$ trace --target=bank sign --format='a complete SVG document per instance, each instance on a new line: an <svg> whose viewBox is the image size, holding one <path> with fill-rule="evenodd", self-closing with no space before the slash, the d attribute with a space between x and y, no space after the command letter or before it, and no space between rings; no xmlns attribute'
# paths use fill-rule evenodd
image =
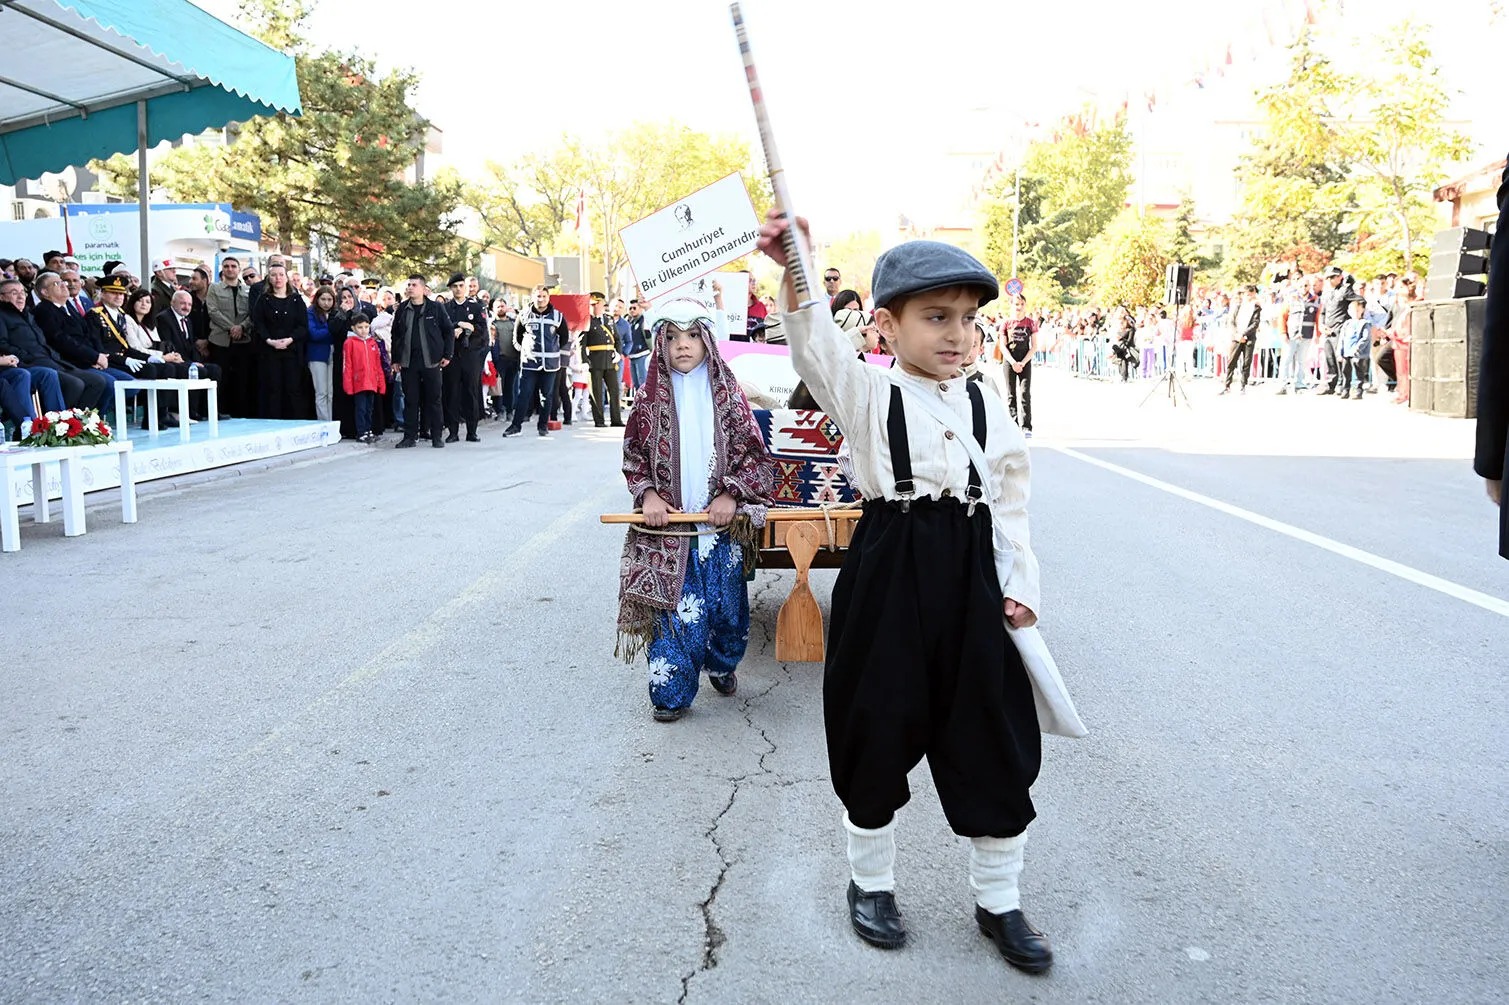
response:
<svg viewBox="0 0 1509 1005"><path fill-rule="evenodd" d="M220 253L232 249L245 253L257 249L261 238L260 218L254 214L236 211L228 204L149 204L149 239L152 258L166 257L194 264L215 265ZM133 204L69 204L69 229L83 274L101 276L106 261L123 261L134 271L140 268L141 254L137 205ZM37 255L37 249L64 246L63 222L59 217L0 224L0 252L10 257Z"/></svg>

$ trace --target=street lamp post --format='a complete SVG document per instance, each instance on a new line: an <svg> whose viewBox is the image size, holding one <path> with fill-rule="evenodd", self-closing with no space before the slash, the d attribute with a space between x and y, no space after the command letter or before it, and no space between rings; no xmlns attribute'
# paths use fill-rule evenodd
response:
<svg viewBox="0 0 1509 1005"><path fill-rule="evenodd" d="M1018 163L1015 170L1014 179L1014 202L1011 277L1016 277L1018 273L1017 268L1018 241L1020 210L1020 163Z"/></svg>

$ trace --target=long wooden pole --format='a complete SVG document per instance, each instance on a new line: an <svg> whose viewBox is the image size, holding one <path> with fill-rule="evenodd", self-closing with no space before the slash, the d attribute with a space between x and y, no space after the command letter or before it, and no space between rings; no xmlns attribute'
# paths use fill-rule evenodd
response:
<svg viewBox="0 0 1509 1005"><path fill-rule="evenodd" d="M795 224L795 215L754 61L740 4L735 1L729 8L746 74L747 82L777 209L793 222L782 238L789 272L797 295L800 306L812 300L811 267L807 240Z"/></svg>

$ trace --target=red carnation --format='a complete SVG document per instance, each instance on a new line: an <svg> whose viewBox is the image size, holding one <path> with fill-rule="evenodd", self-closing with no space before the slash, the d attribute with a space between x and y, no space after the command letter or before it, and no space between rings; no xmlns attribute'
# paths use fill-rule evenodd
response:
<svg viewBox="0 0 1509 1005"><path fill-rule="evenodd" d="M68 420L67 434L66 435L70 438L78 437L83 431L84 425L78 418L72 418Z"/></svg>
<svg viewBox="0 0 1509 1005"><path fill-rule="evenodd" d="M40 432L44 432L49 429L51 424L49 420L41 416L37 416L32 422L31 430L35 433Z"/></svg>

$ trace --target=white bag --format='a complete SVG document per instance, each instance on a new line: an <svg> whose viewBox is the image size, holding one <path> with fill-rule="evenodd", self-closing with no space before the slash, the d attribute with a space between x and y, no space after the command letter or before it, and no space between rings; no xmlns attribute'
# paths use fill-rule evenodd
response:
<svg viewBox="0 0 1509 1005"><path fill-rule="evenodd" d="M1035 706L1041 732L1080 739L1089 734L1080 718L1059 672L1056 662L1036 626L1023 629L1015 629L1006 623L1007 635L1017 648L1032 686ZM957 440L965 447L981 476L987 504L994 502L993 484L988 477L989 464L971 429L966 429L957 415L934 399L927 398L907 384L901 384L904 395L954 433ZM995 548L1012 547L992 520Z"/></svg>

